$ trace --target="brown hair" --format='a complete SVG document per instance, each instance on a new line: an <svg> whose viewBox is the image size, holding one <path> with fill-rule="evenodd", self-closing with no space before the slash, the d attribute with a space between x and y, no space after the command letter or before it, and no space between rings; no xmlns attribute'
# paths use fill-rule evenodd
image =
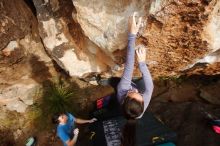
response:
<svg viewBox="0 0 220 146"><path fill-rule="evenodd" d="M143 101L142 103L134 98L127 96L124 101L122 105L122 110L124 115L127 120L127 121L124 127L123 126L122 137L121 146L135 146L136 140L136 118L140 116L142 114L144 107Z"/></svg>

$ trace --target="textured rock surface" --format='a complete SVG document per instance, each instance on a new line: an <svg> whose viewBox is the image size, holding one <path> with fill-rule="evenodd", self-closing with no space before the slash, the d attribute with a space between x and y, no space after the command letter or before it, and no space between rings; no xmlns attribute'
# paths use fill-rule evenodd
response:
<svg viewBox="0 0 220 146"><path fill-rule="evenodd" d="M62 68L68 72L70 76L81 76L86 73L96 72L100 72L106 69L106 61L101 58L105 57L107 61L109 57L100 51L98 47L87 39L82 33L81 29L79 25L73 21L72 17L72 13L74 9L73 5L71 1L55 1L45 2L35 0L34 3L36 7L37 11L37 17L39 22L39 26L40 34L46 49L51 56ZM52 7L55 5L56 8ZM57 2L56 4L53 3Z"/></svg>
<svg viewBox="0 0 220 146"><path fill-rule="evenodd" d="M129 16L135 11L141 16L148 15L151 1L140 0L138 1L127 0L121 1L114 0L104 1L93 0L89 1L83 0L74 0L73 3L75 7L77 12L74 18L75 18L82 28L85 35L96 44L106 52L110 55L116 50L120 50L125 48L127 44L127 21Z"/></svg>
<svg viewBox="0 0 220 146"><path fill-rule="evenodd" d="M23 0L11 0L10 2L6 0L1 0L0 3L0 45L1 43L0 50L1 50L7 46L8 42L11 42L9 41L14 40L22 38L28 33L31 32L31 26L33 26L34 27L32 23L36 22L36 20L32 14L32 12L28 8Z"/></svg>
<svg viewBox="0 0 220 146"><path fill-rule="evenodd" d="M196 62L199 64L195 66L188 71L189 73L194 74L204 74L211 75L218 74L220 73L219 69L220 63L219 57L220 58L219 48L220 44L220 21L219 22L220 14L219 10L220 8L220 1L212 1L212 3L214 6L208 18L209 18L208 22L207 23L204 27L204 32L203 30L202 38L208 42L208 45L210 49L210 52L208 53Z"/></svg>
<svg viewBox="0 0 220 146"><path fill-rule="evenodd" d="M36 96L36 95L38 91L40 86L34 82L32 83L18 83L8 87L0 91L1 92L0 97L0 104L2 104L6 106L7 108L8 109L13 111L14 110L18 112L25 112L26 109L28 105L32 105L34 101L33 102L33 97Z"/></svg>
<svg viewBox="0 0 220 146"><path fill-rule="evenodd" d="M217 82L217 83L207 86L203 87L200 91L200 97L209 102L210 103L220 105L220 97L219 93L220 87L220 82Z"/></svg>
<svg viewBox="0 0 220 146"><path fill-rule="evenodd" d="M191 69L195 64L203 62L213 69L211 73L215 74L219 72L217 68L210 66L210 64L214 64L219 61L217 53L219 48L219 33L214 33L219 31L219 12L220 2L216 0L209 1L203 0L188 1L180 0L167 0L137 1L133 0L117 1L113 0L100 2L95 0L89 1L82 0L66 1L55 0L51 1L38 1L34 1L37 12L40 34L46 48L48 52L56 62L72 76L82 76L92 72L107 72L113 75L120 75L123 68L123 64L125 60L125 50L127 42L127 21L129 16L135 11L139 12L139 16L143 16L144 20L143 22L144 26L140 32L140 36L137 41L138 44L144 44L148 49L147 62L154 77L179 75L188 71L189 74L198 73L195 68ZM206 73L208 69L204 65L199 68Z"/></svg>
<svg viewBox="0 0 220 146"><path fill-rule="evenodd" d="M1 50L0 55L0 106L5 106L7 109L19 112L25 112L26 108L34 102L33 98L37 90L41 87L41 83L45 80L51 77L55 72L51 60L46 53L38 35L37 20L23 0L13 1L8 2L4 0L0 2L1 11L0 15L1 19L0 28L0 40L1 44L0 49Z"/></svg>
<svg viewBox="0 0 220 146"><path fill-rule="evenodd" d="M55 74L51 58L63 69L71 76L75 76L82 77L90 75L96 75L100 73L104 76L120 76L124 67L127 39L127 18L135 11L139 12L139 16L143 16L143 27L140 31L137 43L145 45L148 49L147 62L153 77L168 76L177 76L184 73L191 74L205 74L212 75L220 73L219 64L220 21L219 17L220 1L214 0L196 0L192 1L188 0L153 0L149 1L141 0L128 0L118 1L114 0L104 1L90 0L92 1L78 0L68 0L64 1L58 0L44 1L38 0L28 1L16 0L10 1L2 0L0 3L0 41L2 45L0 47L1 52L0 57L0 89L5 92L10 88L19 83L25 82L25 87L34 83L36 86ZM135 75L139 75L138 69L135 69ZM44 50L49 54L50 59L44 51ZM5 95L5 93L0 94Z"/></svg>
<svg viewBox="0 0 220 146"><path fill-rule="evenodd" d="M144 18L143 25L137 39L137 44L143 44L148 48L147 63L154 78L166 76L174 76L174 81L167 83L161 86L155 86L155 92L149 110L151 110L157 115L170 127L178 133L179 137L177 145L210 145L214 146L219 144L219 137L208 127L201 109L208 111L209 109L219 116L220 110L219 111L220 98L218 93L219 89L219 81L210 81L215 84L208 84L202 75L198 80L204 83L196 83L196 79L192 79L192 81L185 84L178 81L178 75L185 74L206 74L211 75L220 74L220 18L220 0L122 0L120 1L112 0L13 0L0 0L0 7L0 118L0 123L6 123L7 126L14 130L12 135L1 131L2 124L0 126L0 137L4 137L6 133L8 137L18 139L16 145L23 145L25 142L20 140L37 133L31 128L29 133L24 134L23 131L29 123L29 121L25 123L26 119L33 115L24 116L28 106L34 103L35 95L42 86L44 81L58 75L57 71L61 71L60 68L54 68L54 63L59 65L63 69L71 76L84 77L92 84L96 84L96 81L88 79L95 79L100 72L102 77L121 76L124 66L127 41L127 20L129 15L136 11ZM89 92L84 88L87 84L80 86L84 93L78 104L84 113L88 108L88 103L92 103L101 94L106 94L101 87L93 90L89 88ZM50 134L40 131L40 136L37 135L40 145L61 145L54 140L56 133ZM140 75L136 67L134 75ZM213 104L205 104L203 98L207 101ZM177 84L173 84L176 80ZM57 144L50 143L51 141Z"/></svg>
<svg viewBox="0 0 220 146"><path fill-rule="evenodd" d="M23 39L15 41L11 41L7 47L2 50L1 58L0 63L1 63L0 70L0 105L6 106L10 110L14 110L18 112L25 112L28 105L32 105L34 101L33 102L33 97L35 96L43 81L51 78L53 74L56 74L52 64L51 59L47 56L41 43L35 41L29 34Z"/></svg>
<svg viewBox="0 0 220 146"><path fill-rule="evenodd" d="M147 28L143 36L144 38L142 42L145 42L149 48L148 58L150 62L153 61L154 63L150 65L152 72L156 72L155 75L158 76L163 76L179 74L182 71L184 71L189 68L194 64L201 58L203 58L212 52L217 50L211 46L213 42L210 40L203 37L205 32L204 29L207 25L213 16L212 11L216 5L216 0L208 3L198 0L194 1L174 1L176 0L165 3L159 4L158 3L159 11L157 7L148 18L148 23Z"/></svg>

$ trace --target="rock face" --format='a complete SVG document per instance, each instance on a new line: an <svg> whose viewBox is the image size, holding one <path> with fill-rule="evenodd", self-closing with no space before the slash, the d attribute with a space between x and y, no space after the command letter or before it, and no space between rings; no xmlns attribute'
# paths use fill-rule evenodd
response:
<svg viewBox="0 0 220 146"><path fill-rule="evenodd" d="M220 105L220 95L218 94L220 87L220 83L218 80L218 82L208 86L206 86L202 88L201 87L200 93L200 97L212 104Z"/></svg>
<svg viewBox="0 0 220 146"><path fill-rule="evenodd" d="M41 83L45 80L51 78L53 74L55 74L54 70L53 65L50 58L46 54L42 45L40 42L36 42L33 38L28 35L23 39L9 42L8 46L2 50L2 57L0 61L1 65L0 70L1 74L0 75L0 106L6 106L6 108L13 111L14 110L18 112L24 112L28 106L33 104L33 96L34 98L41 87Z"/></svg>
<svg viewBox="0 0 220 146"><path fill-rule="evenodd" d="M40 35L48 52L55 61L72 76L82 76L88 73L95 72L108 72L113 76L115 72L120 74L123 69L123 64L125 60L125 50L127 43L127 21L129 16L135 11L144 18L143 27L140 31L140 36L136 43L145 45L148 49L147 62L154 77L179 75L186 72L193 74L199 72L192 67L196 64L200 63L207 64L199 67L207 73L207 65L214 64L219 61L218 57L219 43L219 34L214 32L218 32L219 28L219 12L220 2L216 0L209 1L203 0L188 1L178 0L166 0L162 1L158 0L146 1L142 0L140 1L132 0L118 1L114 0L106 1L101 1L94 0L88 1L84 0L64 1L57 0L49 1L40 1L34 0L34 4L36 8L39 25ZM214 67L213 74L218 72L218 68Z"/></svg>
<svg viewBox="0 0 220 146"><path fill-rule="evenodd" d="M73 15L82 28L85 35L92 41L96 44L106 52L114 58L113 54L111 53L117 50L121 50L125 48L127 44L127 24L128 18L134 11L138 12L140 16L144 16L148 15L151 1L140 0L138 1L127 0L123 1L112 0L106 1L90 0L92 1L80 0L74 0L73 3L76 9L77 13Z"/></svg>
<svg viewBox="0 0 220 146"><path fill-rule="evenodd" d="M9 2L5 0L0 1L0 19L0 40L1 44L0 49L1 50L0 55L0 106L4 106L8 109L14 111L21 112L25 112L26 108L34 102L33 99L40 87L42 82L47 79L51 77L55 72L51 60L46 53L38 35L37 20L23 0L13 1L15 0Z"/></svg>
<svg viewBox="0 0 220 146"><path fill-rule="evenodd" d="M144 36L145 40L148 40L149 52L149 60L155 61L155 64L151 66L153 70L158 71L159 68L162 71L157 75L161 76L170 74L173 75L178 74L178 72L187 69L188 65L193 63L210 51L208 48L208 42L202 39L203 28L206 24L208 20L207 17L211 14L206 9L208 6L200 1L192 1L194 2L186 1L174 1L166 3L162 7L158 3L159 7L159 10L153 11L151 15L149 16L147 28L143 36Z"/></svg>
<svg viewBox="0 0 220 146"><path fill-rule="evenodd" d="M1 43L0 50L1 50L7 46L8 42L14 40L22 38L29 32L30 32L33 20L35 19L36 22L36 20L29 9L28 9L23 0L13 0L9 2L6 0L1 0L0 5L0 39L0 45Z"/></svg>
<svg viewBox="0 0 220 146"><path fill-rule="evenodd" d="M21 97L13 96L6 96L13 94L7 89L19 90L20 92L20 84L24 85L22 91L29 93L26 89L33 91L29 86L37 89L43 81L53 76L55 73L51 59L53 60L71 76L83 77L92 74L102 74L110 76L121 76L124 66L127 41L127 21L129 16L136 10L143 19L143 26L140 30L136 42L146 46L148 51L147 56L147 63L151 72L153 77L170 76L177 76L183 74L205 74L212 75L220 73L219 67L220 23L219 17L220 1L216 0L196 0L192 1L188 0L128 0L118 1L114 0L104 1L90 0L92 1L80 0L24 0L10 1L2 0L0 3L0 41L2 45L0 47L1 52L0 57L0 88L2 92L0 98L0 103L6 106L11 107L4 102L7 98L19 100L19 105ZM139 75L138 69L136 69L134 74ZM19 88L13 88L18 86ZM22 100L23 103L27 104Z"/></svg>
<svg viewBox="0 0 220 146"><path fill-rule="evenodd" d="M100 72L106 69L107 65L112 65L111 59L109 62L109 57L102 52L97 45L90 41L83 35L80 27L77 23L73 21L72 16L72 12L75 10L71 1L54 1L46 2L48 1L42 2L44 1L33 0L36 7L39 26L40 35L43 41L45 47L47 51L54 60L71 76L81 76L84 74L94 72ZM102 59L106 57L106 60Z"/></svg>
<svg viewBox="0 0 220 146"><path fill-rule="evenodd" d="M28 105L32 105L34 101L33 102L33 98L37 92L39 87L40 86L35 83L23 84L19 83L21 84L16 84L2 90L0 95L1 103L1 104L5 104L7 109L14 111L12 110L14 110L18 112L25 112L26 109Z"/></svg>

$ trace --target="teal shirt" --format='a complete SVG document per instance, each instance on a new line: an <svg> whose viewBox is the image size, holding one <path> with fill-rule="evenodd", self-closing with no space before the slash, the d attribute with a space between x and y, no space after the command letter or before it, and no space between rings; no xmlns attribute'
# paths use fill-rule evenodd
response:
<svg viewBox="0 0 220 146"><path fill-rule="evenodd" d="M59 124L57 127L57 133L60 139L63 141L64 145L64 146L68 146L66 145L66 141L71 140L73 136L74 122L75 118L72 114L68 113L66 114L68 118L68 119L66 124L64 125Z"/></svg>

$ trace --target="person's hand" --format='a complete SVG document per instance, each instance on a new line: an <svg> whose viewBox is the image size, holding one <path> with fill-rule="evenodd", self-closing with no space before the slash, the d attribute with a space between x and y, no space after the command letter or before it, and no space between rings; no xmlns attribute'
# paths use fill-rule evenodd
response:
<svg viewBox="0 0 220 146"><path fill-rule="evenodd" d="M136 35L140 27L142 19L141 16L138 20L138 21L137 23L135 16L136 18L137 12L134 12L132 16L129 17L128 26L129 33L132 34Z"/></svg>
<svg viewBox="0 0 220 146"><path fill-rule="evenodd" d="M89 120L89 123L92 123L98 120L95 118L91 118L93 119Z"/></svg>
<svg viewBox="0 0 220 146"><path fill-rule="evenodd" d="M79 133L79 129L77 127L76 129L74 129L73 133L75 134L73 135L78 135Z"/></svg>
<svg viewBox="0 0 220 146"><path fill-rule="evenodd" d="M138 47L140 48L136 49L137 58L138 62L145 62L146 60L146 48L142 46L143 47Z"/></svg>

